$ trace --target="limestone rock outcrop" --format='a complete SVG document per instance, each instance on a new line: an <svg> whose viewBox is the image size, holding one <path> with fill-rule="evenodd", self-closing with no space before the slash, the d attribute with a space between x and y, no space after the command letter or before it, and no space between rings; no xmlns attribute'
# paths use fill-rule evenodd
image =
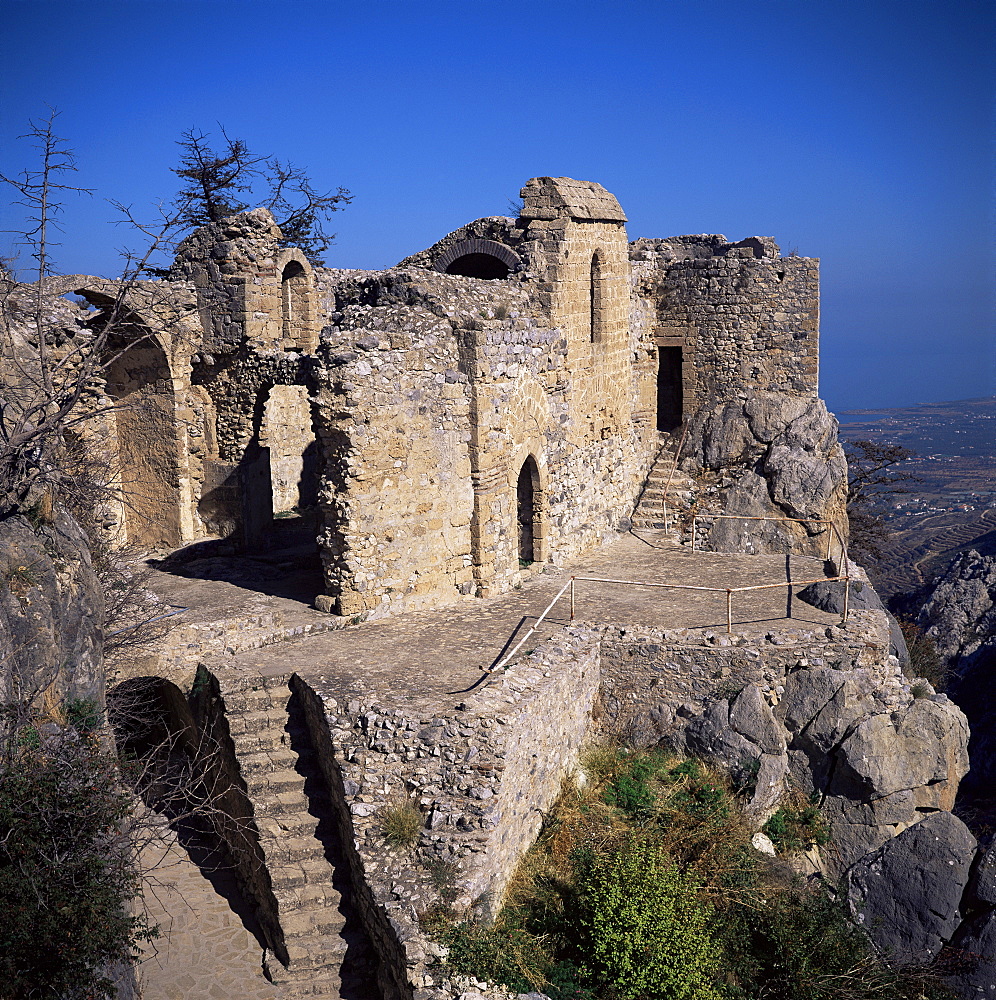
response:
<svg viewBox="0 0 996 1000"><path fill-rule="evenodd" d="M686 471L704 470L726 475L721 485L721 508L715 512L748 517L782 517L844 523L847 473L843 452L837 440L837 422L820 399L806 399L775 392L757 392L734 401L716 401L700 407L689 422L683 465ZM719 551L782 551L795 542L795 549L821 554L827 543L815 539L824 527L815 523L803 524L717 520L708 531L708 546Z"/></svg>
<svg viewBox="0 0 996 1000"><path fill-rule="evenodd" d="M939 812L928 816L855 864L847 875L848 902L857 921L868 929L879 950L901 965L927 963L937 955L943 945L950 940L961 920L960 906L976 844L975 839L962 822L949 813Z"/></svg>
<svg viewBox="0 0 996 1000"><path fill-rule="evenodd" d="M964 708L973 734L970 746L972 770L967 779L965 791L987 793L996 779L996 558L970 550L956 559L940 579L918 616L918 624L935 642L951 673L948 688L952 698Z"/></svg>
<svg viewBox="0 0 996 1000"><path fill-rule="evenodd" d="M12 516L0 521L0 659L5 667L0 673L0 702L22 702L49 690L54 700L91 699L103 705L104 683L101 654L104 599L92 565L86 539L78 524L62 509L48 505L43 498L35 510L33 521L24 516Z"/></svg>

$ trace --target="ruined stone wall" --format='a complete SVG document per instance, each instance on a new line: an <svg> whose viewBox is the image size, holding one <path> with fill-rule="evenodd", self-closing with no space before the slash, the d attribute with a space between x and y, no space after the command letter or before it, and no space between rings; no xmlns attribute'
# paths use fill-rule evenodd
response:
<svg viewBox="0 0 996 1000"><path fill-rule="evenodd" d="M325 474L319 495L325 528L319 538L329 586L341 615L385 610L402 601L408 608L473 592L470 533L474 497L468 448L471 426L468 386L448 315L459 311L454 291L465 281L414 271L347 279L335 292L339 305L322 351L323 364L318 374L318 437Z"/></svg>
<svg viewBox="0 0 996 1000"><path fill-rule="evenodd" d="M336 800L343 841L363 920L381 955L385 996L396 996L431 982L432 945L421 936L416 916L435 904L443 888L458 912L496 913L509 877L540 828L543 812L553 804L565 778L576 768L579 751L587 733L598 680L598 649L588 633L578 629L556 641L544 643L481 691L469 696L456 712L438 716L382 706L359 695L344 703L336 691L313 677L295 677L323 772ZM382 830L384 812L409 798L423 813L425 825L416 850L386 845Z"/></svg>
<svg viewBox="0 0 996 1000"><path fill-rule="evenodd" d="M570 338L550 320L547 295L525 280L485 281L411 268L365 275L331 273L318 292L331 308L318 379L319 440L325 472L322 495L326 527L322 537L327 577L340 614L366 613L506 590L521 580L516 480L530 458L537 468L532 510L533 560L559 562L589 549L626 522L655 447L647 423L637 425L627 416L639 392L629 362L633 353L628 323L628 280L606 280L613 288L605 344L577 343L583 361L572 367ZM596 376L590 359L604 348L605 364Z"/></svg>
<svg viewBox="0 0 996 1000"><path fill-rule="evenodd" d="M198 229L181 244L171 271L172 279L189 282L195 287L203 334L203 350L210 354L232 352L245 342L259 350L275 349L311 352L317 341L317 320L312 267L300 250L279 248L281 233L269 211L258 208Z"/></svg>
<svg viewBox="0 0 996 1000"><path fill-rule="evenodd" d="M660 345L682 346L685 413L690 414L698 404L756 388L813 398L818 392L819 260L811 258L778 256L778 247L771 239L754 237L732 244L720 236L685 237L662 240L639 240L630 248L642 293L653 301L656 314L654 337Z"/></svg>

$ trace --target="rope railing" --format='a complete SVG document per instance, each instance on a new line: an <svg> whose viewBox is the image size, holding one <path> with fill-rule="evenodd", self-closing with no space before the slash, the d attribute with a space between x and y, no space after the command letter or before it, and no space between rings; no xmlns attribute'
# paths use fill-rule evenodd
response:
<svg viewBox="0 0 996 1000"><path fill-rule="evenodd" d="M770 516L733 515L708 513L692 515L692 551L696 551L696 545L697 523L699 519L725 519L751 521L765 521L803 523L827 525L829 529L827 533L827 545L825 559L831 561L833 537L836 537L840 550L840 564L847 572L847 547L834 520L815 518L794 518Z"/></svg>
<svg viewBox="0 0 996 1000"><path fill-rule="evenodd" d="M489 673L503 668L511 661L525 643L535 632L566 592L570 590L570 621L575 621L576 597L576 582L588 582L665 589L720 593L726 593L727 634L732 634L732 594L759 590L811 585L822 582L845 582L841 624L846 624L849 616L849 565L846 545L835 523L831 519L712 514L693 515L692 524L692 551L695 551L695 532L697 518L730 519L823 524L829 526L825 560L830 562L832 539L836 536L840 549L841 560L839 564L845 572L834 576L801 581L789 581L724 588L580 576L574 576L559 590L533 625L508 654L488 669Z"/></svg>

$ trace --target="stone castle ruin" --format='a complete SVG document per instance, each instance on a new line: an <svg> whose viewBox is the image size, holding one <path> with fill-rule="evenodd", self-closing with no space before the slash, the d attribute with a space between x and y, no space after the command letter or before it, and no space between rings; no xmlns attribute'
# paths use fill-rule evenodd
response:
<svg viewBox="0 0 996 1000"><path fill-rule="evenodd" d="M182 244L167 283L145 283L129 293L137 344L118 353L107 375L107 394L120 403L108 432L131 501L117 513L117 529L130 546L172 550L207 537L222 537L249 552L265 546L275 512L317 507L325 608L349 616L437 605L464 595L490 596L517 585L525 567L576 557L628 523L665 434L721 400L725 408L770 392L790 397L801 414L817 404L819 294L817 260L782 256L771 239L695 236L627 243L625 217L617 200L599 185L563 178L536 178L523 187L520 218L481 218L384 272L314 269L300 251L278 248L280 233L265 210L250 211L197 231ZM843 466L829 442L835 467L801 514L796 504L778 513L841 519ZM69 278L61 283L99 306L108 301L108 283ZM718 457L725 464L741 460L751 436L747 429L738 454ZM767 507L780 503L776 488Z"/></svg>
<svg viewBox="0 0 996 1000"><path fill-rule="evenodd" d="M340 994L357 925L376 951L378 988L385 997L449 997L417 917L439 897L433 873L450 872L453 904L461 912L491 914L586 740L609 733L708 757L730 767L752 762L759 779L747 815L759 828L791 786L817 796L834 825L836 854L812 862L835 876L851 871L853 906L873 923L889 908L862 873L906 864L905 849L926 830L957 859L942 871L947 897L910 903L922 923L898 930L911 961L927 961L955 934L975 841L949 810L967 765L965 718L944 696L904 678L881 604L856 598L845 624L828 590L829 611L801 624L782 608L726 631L690 625L648 604L635 621L606 599L481 675L473 655L535 610L508 604L509 626L491 621L499 602L541 588L566 565L595 559L645 528L654 543L625 549L633 564L739 574L760 553L789 573L797 556L812 573L862 575L846 558L846 468L833 420L818 397L819 261L781 253L772 239L696 235L628 242L622 207L600 184L536 177L524 185L520 216L479 218L383 272L315 268L299 250L284 247L271 214L257 209L199 229L183 241L167 278L124 290L101 397L114 406L88 427L89 447L111 456L126 498L100 511L104 530L140 552L264 553L286 515L297 514L322 565L307 610L193 611L156 656L135 657L112 690L144 694L172 731L211 734L225 759L209 761L236 822L217 830L257 918L271 976L295 995ZM411 852L384 844L379 817L399 799L415 802L424 825ZM86 297L95 326L123 293L112 281L71 275L54 290ZM460 627L471 638L447 647ZM35 544L25 522L21 548Z"/></svg>

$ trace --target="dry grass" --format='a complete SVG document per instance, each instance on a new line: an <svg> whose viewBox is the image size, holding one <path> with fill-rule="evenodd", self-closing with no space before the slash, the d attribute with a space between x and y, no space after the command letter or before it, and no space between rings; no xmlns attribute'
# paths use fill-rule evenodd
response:
<svg viewBox="0 0 996 1000"><path fill-rule="evenodd" d="M423 817L417 805L409 798L405 797L387 804L381 812L381 831L385 841L391 846L409 848L414 846L418 840L423 823Z"/></svg>

